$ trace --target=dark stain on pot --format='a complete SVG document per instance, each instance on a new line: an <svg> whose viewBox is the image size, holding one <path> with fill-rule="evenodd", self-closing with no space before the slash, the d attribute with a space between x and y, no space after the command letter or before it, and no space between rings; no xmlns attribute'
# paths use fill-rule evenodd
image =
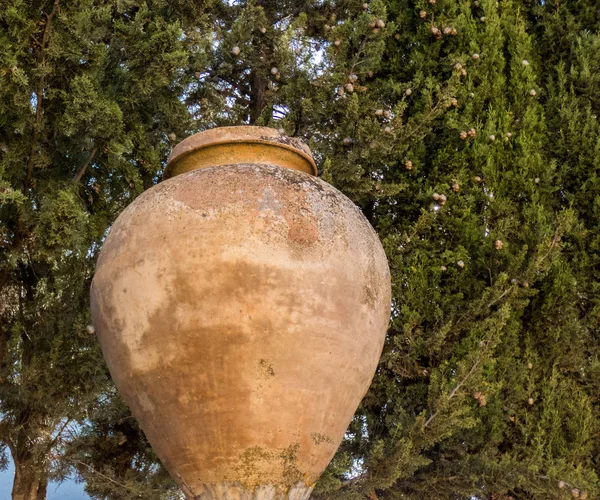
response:
<svg viewBox="0 0 600 500"><path fill-rule="evenodd" d="M363 290L362 301L371 307L376 307L377 303L379 300L379 291L382 285L382 277L379 275L373 262L370 262L366 270L365 283Z"/></svg>
<svg viewBox="0 0 600 500"><path fill-rule="evenodd" d="M333 440L330 437L320 433L311 433L311 438L314 444L316 445L320 445L324 443L329 444L334 444Z"/></svg>
<svg viewBox="0 0 600 500"><path fill-rule="evenodd" d="M275 372L272 365L266 360L264 359L260 359L259 363L260 371L264 378L267 379L275 376Z"/></svg>

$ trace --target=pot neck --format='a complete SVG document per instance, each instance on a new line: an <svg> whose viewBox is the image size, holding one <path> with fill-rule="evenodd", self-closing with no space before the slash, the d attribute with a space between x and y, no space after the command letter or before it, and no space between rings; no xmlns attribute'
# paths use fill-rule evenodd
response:
<svg viewBox="0 0 600 500"><path fill-rule="evenodd" d="M163 176L164 180L189 171L205 168L244 163L275 165L304 172L311 175L317 175L317 169L309 147L299 140L280 134L277 130L265 127L243 126L236 127L224 127L212 129L192 135L181 142L173 149Z"/></svg>

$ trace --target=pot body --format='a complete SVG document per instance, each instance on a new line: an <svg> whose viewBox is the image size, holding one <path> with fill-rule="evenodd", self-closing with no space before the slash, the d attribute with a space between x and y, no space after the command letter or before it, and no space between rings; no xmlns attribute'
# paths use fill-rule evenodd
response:
<svg viewBox="0 0 600 500"><path fill-rule="evenodd" d="M378 237L358 208L340 192L318 178L287 168L249 163L206 168L178 175L144 192L116 220L101 251L91 291L92 317L111 375L160 459L189 498L216 499L305 499L334 454L357 407L370 384L380 356L389 319L391 294L389 268Z"/></svg>

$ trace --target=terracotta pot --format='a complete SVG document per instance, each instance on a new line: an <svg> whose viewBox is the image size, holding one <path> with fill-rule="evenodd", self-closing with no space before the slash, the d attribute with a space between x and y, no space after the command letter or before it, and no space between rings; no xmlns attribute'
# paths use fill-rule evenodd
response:
<svg viewBox="0 0 600 500"><path fill-rule="evenodd" d="M118 217L103 245L91 291L92 316L110 373L158 456L189 498L214 499L305 499L334 454L357 407L370 384L379 359L390 314L390 277L384 251L373 229L357 207L341 193L317 177L315 164L308 147L271 129L255 127L229 127L196 134L176 146L164 175L169 179L143 193Z"/></svg>

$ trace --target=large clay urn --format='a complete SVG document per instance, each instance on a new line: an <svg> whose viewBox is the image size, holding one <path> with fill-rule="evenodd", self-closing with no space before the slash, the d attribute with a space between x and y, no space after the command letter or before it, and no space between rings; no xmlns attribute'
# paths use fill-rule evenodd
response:
<svg viewBox="0 0 600 500"><path fill-rule="evenodd" d="M91 291L92 318L111 375L154 450L189 499L307 499L317 479L332 458L361 399L369 387L379 359L390 314L390 275L385 255L377 235L359 209L339 191L316 177L316 165L306 145L265 127L230 127L211 130L188 137L174 149L165 172L165 181L145 192L129 205L113 225L101 251Z"/></svg>

